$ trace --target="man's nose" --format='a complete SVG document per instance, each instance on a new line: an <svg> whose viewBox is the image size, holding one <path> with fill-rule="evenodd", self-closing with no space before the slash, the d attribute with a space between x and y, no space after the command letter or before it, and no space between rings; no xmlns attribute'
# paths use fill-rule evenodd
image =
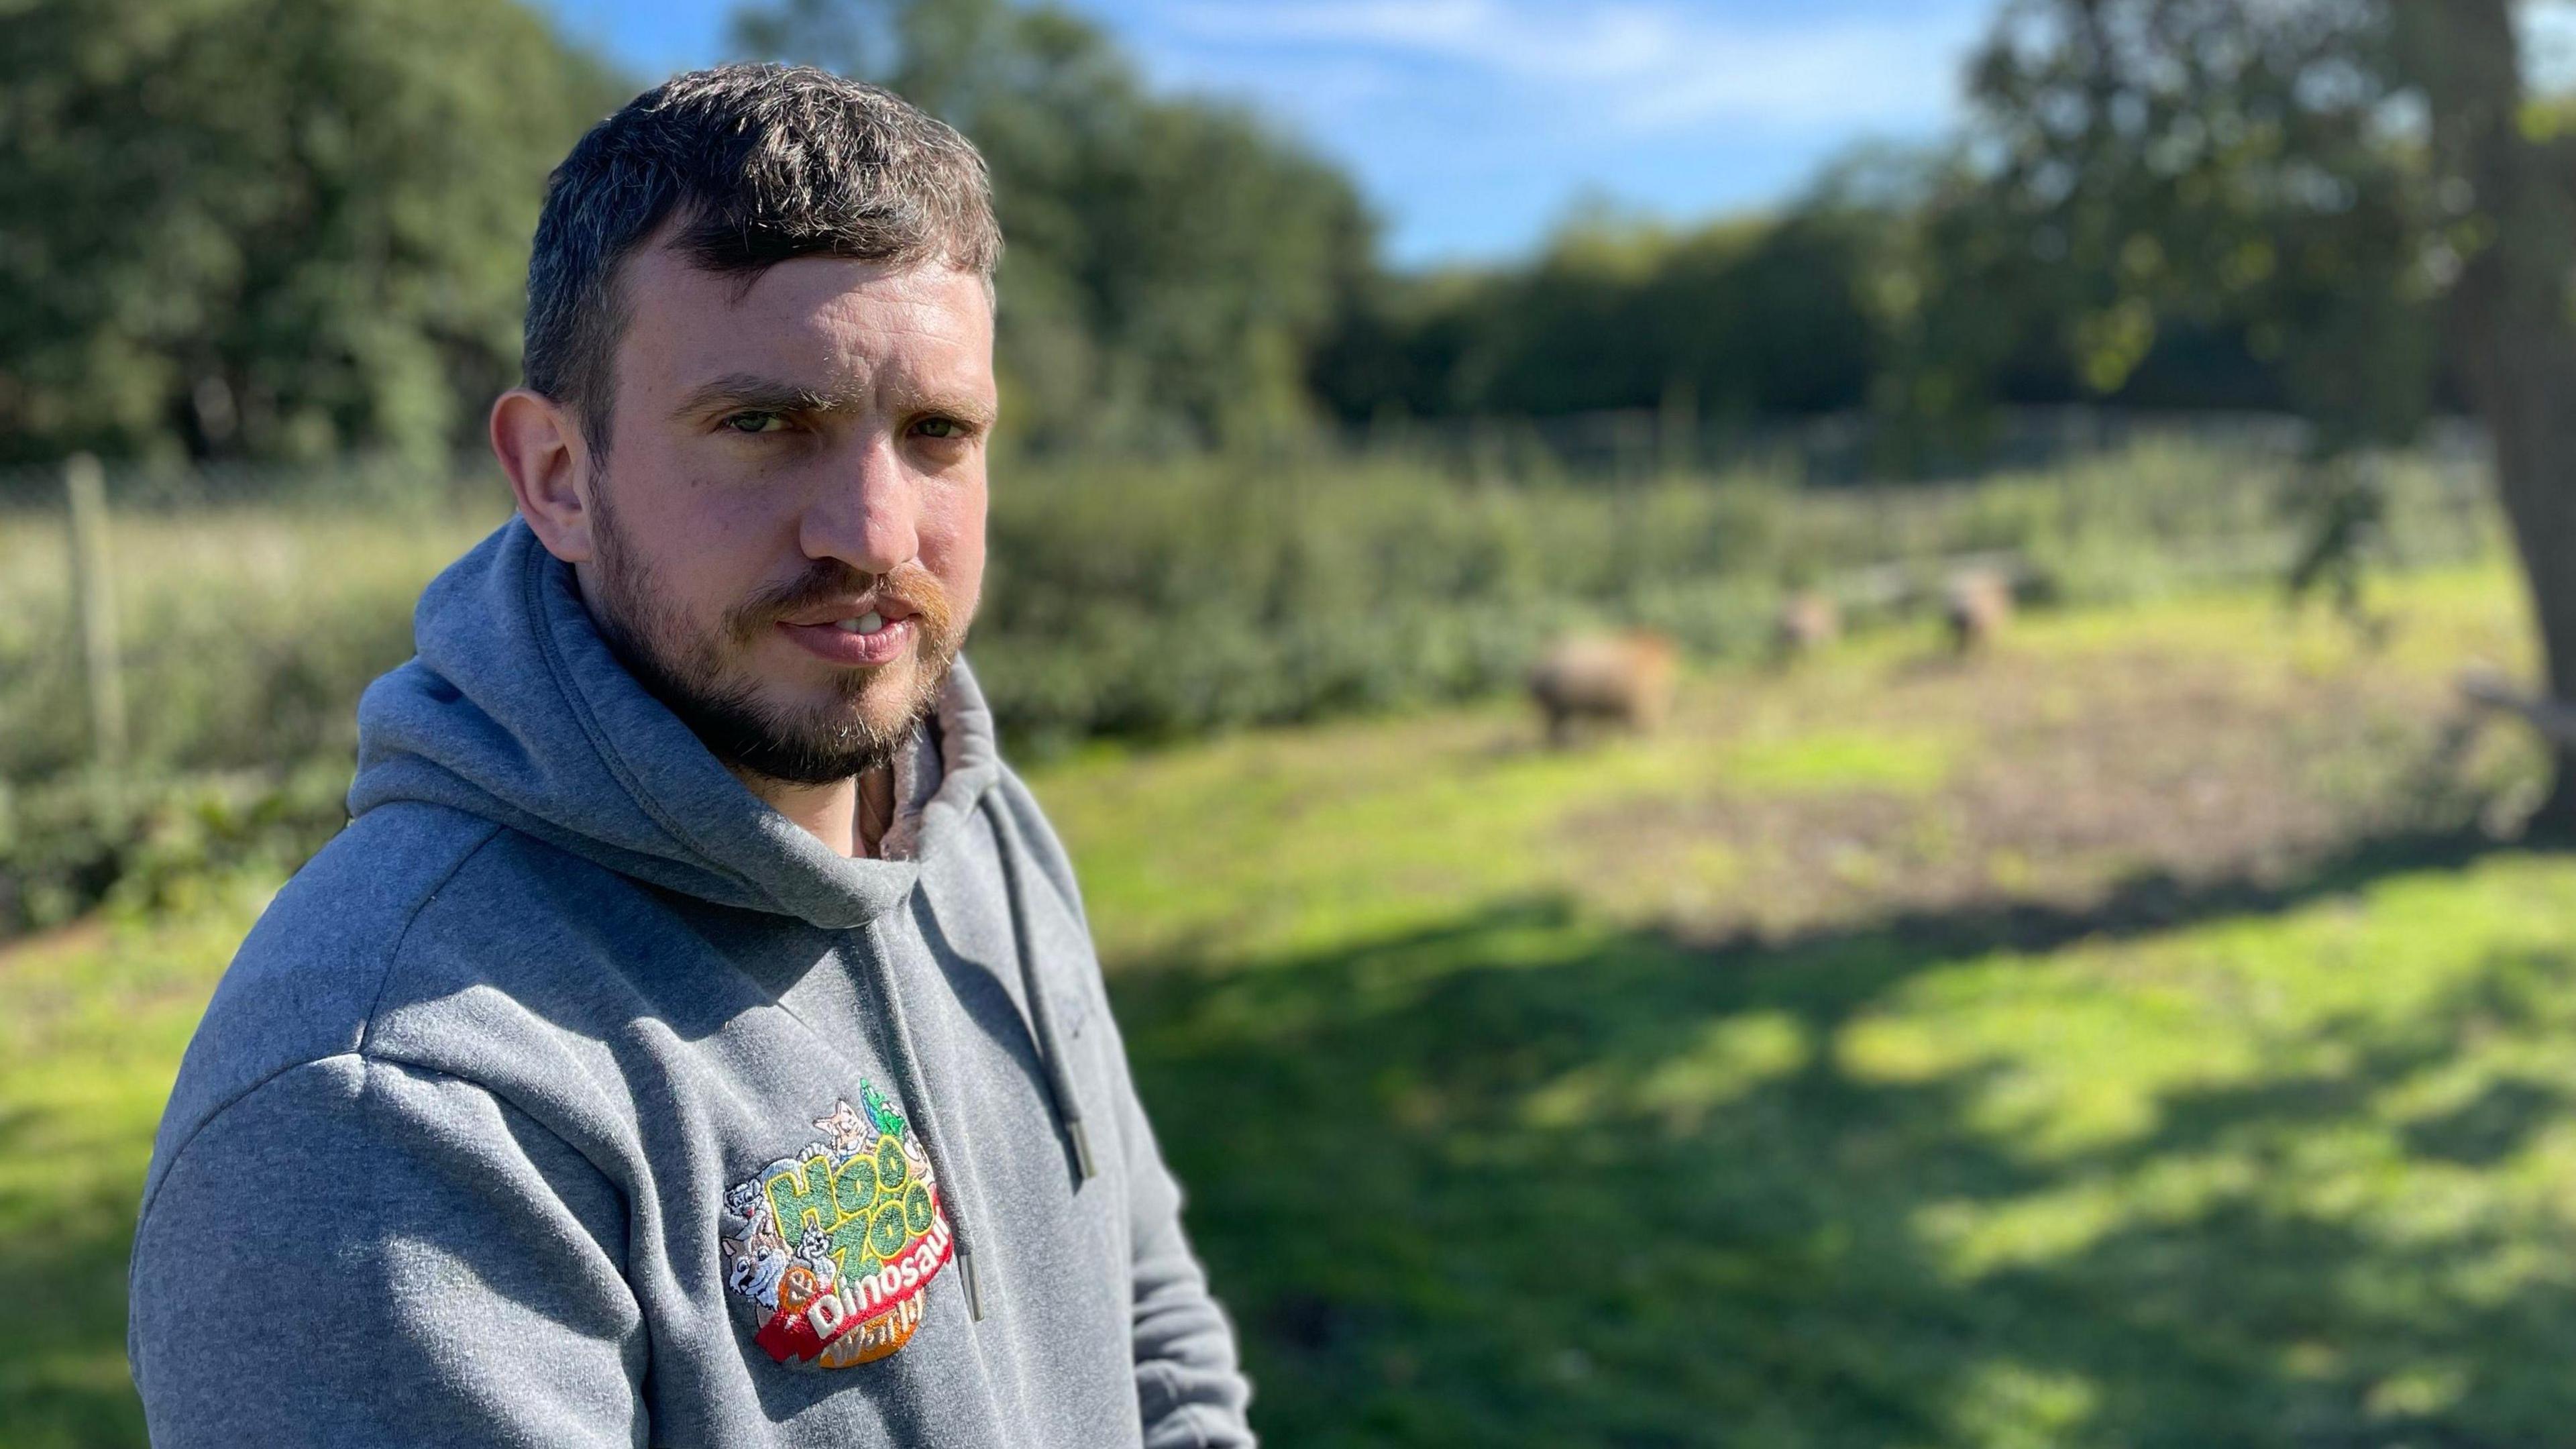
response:
<svg viewBox="0 0 2576 1449"><path fill-rule="evenodd" d="M802 519L800 545L808 558L835 558L864 573L882 575L918 557L919 485L901 459L892 437L872 436L835 465Z"/></svg>

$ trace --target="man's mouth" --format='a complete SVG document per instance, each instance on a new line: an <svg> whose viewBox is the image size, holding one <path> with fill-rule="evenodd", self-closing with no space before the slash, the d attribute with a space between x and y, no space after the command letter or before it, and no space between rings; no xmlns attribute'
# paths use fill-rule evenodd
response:
<svg viewBox="0 0 2576 1449"><path fill-rule="evenodd" d="M917 616L921 611L907 601L889 593L875 593L836 601L821 602L785 613L778 622L797 628L832 628L848 633L870 636Z"/></svg>
<svg viewBox="0 0 2576 1449"><path fill-rule="evenodd" d="M866 667L890 663L912 650L920 625L919 611L901 598L888 594L821 603L779 619L780 632L810 652L837 665Z"/></svg>

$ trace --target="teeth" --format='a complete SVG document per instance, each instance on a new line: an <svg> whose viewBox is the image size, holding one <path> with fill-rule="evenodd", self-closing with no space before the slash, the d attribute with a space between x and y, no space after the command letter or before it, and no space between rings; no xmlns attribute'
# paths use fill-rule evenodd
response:
<svg viewBox="0 0 2576 1449"><path fill-rule="evenodd" d="M842 631L860 635L874 635L885 627L886 621L879 611L870 611L864 615L839 621L833 626Z"/></svg>

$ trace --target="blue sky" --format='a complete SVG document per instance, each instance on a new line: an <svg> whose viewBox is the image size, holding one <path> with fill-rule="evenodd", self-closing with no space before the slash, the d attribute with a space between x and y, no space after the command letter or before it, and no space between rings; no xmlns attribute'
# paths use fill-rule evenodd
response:
<svg viewBox="0 0 2576 1449"><path fill-rule="evenodd" d="M1073 0L1119 38L1157 86L1236 98L1351 170L1383 220L1389 257L1405 266L1523 254L1577 208L1606 204L1683 221L1759 207L1788 197L1830 157L1861 140L1925 140L1956 119L1962 63L1995 8L1994 0ZM570 31L647 77L720 58L728 0L544 0Z"/></svg>

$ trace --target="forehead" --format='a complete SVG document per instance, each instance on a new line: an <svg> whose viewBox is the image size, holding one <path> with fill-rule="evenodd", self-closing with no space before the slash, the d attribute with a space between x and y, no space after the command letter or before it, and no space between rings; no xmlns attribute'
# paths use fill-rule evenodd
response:
<svg viewBox="0 0 2576 1449"><path fill-rule="evenodd" d="M895 373L920 384L990 389L993 314L982 277L938 263L901 266L820 256L791 259L749 277L704 271L667 246L655 245L631 258L621 283L626 320L618 367L622 387L688 387L709 378L744 372L814 382Z"/></svg>

